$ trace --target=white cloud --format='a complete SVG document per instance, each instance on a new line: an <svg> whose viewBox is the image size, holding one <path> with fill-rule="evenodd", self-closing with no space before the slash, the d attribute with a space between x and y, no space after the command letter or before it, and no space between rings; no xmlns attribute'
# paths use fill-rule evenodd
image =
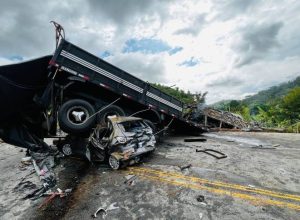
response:
<svg viewBox="0 0 300 220"><path fill-rule="evenodd" d="M11 60L6 58L0 57L0 67L2 65L6 65L10 64L15 63L15 62Z"/></svg>
<svg viewBox="0 0 300 220"><path fill-rule="evenodd" d="M300 10L300 2L293 0L284 0L280 2L273 0L260 1L256 0L250 1L238 0L228 1L224 0L198 1L194 0L152 1L128 0L113 1L79 0L52 1L44 2L34 0L26 3L21 1L12 0L0 2L0 65L12 62L8 57L18 56L25 57L36 57L52 53L54 49L54 34L53 27L49 24L49 20L56 20L64 26L68 40L97 55L107 51L112 55L106 58L110 62L143 79L168 85L176 85L191 92L202 91L208 91L207 99L209 103L223 99L238 99L268 87L291 79L299 75L300 47L299 38ZM173 48L183 48L171 56L167 51L154 54L145 54L140 51L129 53L122 53L125 43L131 39L158 39ZM197 60L197 64L193 66L177 65L191 59Z"/></svg>

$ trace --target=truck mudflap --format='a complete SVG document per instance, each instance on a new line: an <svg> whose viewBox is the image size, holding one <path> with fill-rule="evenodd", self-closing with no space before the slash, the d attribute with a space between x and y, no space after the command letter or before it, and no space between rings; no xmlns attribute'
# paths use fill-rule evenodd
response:
<svg viewBox="0 0 300 220"><path fill-rule="evenodd" d="M32 151L36 151L42 149L49 149L49 147L42 139L37 136L33 134L33 132L29 130L26 126L22 125L10 125L0 129L0 137L4 142L20 147L26 148Z"/></svg>
<svg viewBox="0 0 300 220"><path fill-rule="evenodd" d="M39 92L44 90L48 82L47 79L48 72L47 68L51 56L47 56L24 62L10 65L0 66L0 101L1 105L0 114L0 126L3 122L8 121L23 110L34 108L35 104L33 99L35 95Z"/></svg>

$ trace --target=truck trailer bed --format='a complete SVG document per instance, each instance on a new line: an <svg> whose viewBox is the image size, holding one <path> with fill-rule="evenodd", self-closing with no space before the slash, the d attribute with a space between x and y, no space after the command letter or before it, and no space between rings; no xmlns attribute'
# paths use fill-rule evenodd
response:
<svg viewBox="0 0 300 220"><path fill-rule="evenodd" d="M59 67L63 70L71 74L81 77L90 82L113 91L118 94L130 98L139 103L147 106L175 117L180 118L183 110L183 103L177 99L167 94L152 86L148 83L132 75L86 51L67 41L62 39L50 63L55 66Z"/></svg>

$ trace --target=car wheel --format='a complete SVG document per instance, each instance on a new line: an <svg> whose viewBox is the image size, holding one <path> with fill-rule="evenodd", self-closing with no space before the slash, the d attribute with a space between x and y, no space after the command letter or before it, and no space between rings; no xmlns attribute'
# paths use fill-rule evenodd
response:
<svg viewBox="0 0 300 220"><path fill-rule="evenodd" d="M59 111L58 118L60 127L64 132L76 134L88 132L92 127L93 126L95 121L94 117L90 118L94 113L94 109L92 105L86 101L79 99L73 99L64 103L61 107Z"/></svg>
<svg viewBox="0 0 300 220"><path fill-rule="evenodd" d="M119 160L115 157L111 155L109 158L109 165L112 169L117 170L120 168L120 164L121 164Z"/></svg>
<svg viewBox="0 0 300 220"><path fill-rule="evenodd" d="M66 144L62 146L62 151L64 154L64 155L68 156L72 155L72 149L70 145L71 144Z"/></svg>

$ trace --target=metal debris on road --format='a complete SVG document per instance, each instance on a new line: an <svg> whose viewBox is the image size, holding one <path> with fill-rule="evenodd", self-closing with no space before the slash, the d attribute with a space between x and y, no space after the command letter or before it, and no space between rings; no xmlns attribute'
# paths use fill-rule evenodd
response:
<svg viewBox="0 0 300 220"><path fill-rule="evenodd" d="M187 138L189 139L184 139L184 142L206 142L207 140L208 139L202 138L191 138L193 139Z"/></svg>
<svg viewBox="0 0 300 220"><path fill-rule="evenodd" d="M28 193L29 193L34 190L36 190L37 187L36 184L35 184L30 181L25 181L21 180L13 189L14 191L18 191L23 192L21 191Z"/></svg>
<svg viewBox="0 0 300 220"><path fill-rule="evenodd" d="M129 175L125 176L126 180L124 182L124 184L126 184L130 186L131 186L135 185L135 181L137 178L137 176L133 175Z"/></svg>
<svg viewBox="0 0 300 220"><path fill-rule="evenodd" d="M99 207L96 211L92 216L94 218L96 218L98 213L100 212L104 214L102 215L105 216L107 215L107 211L116 210L114 209L119 209L119 207L115 205L117 205L117 202L115 202L111 204L106 208L102 207Z"/></svg>
<svg viewBox="0 0 300 220"><path fill-rule="evenodd" d="M43 186L41 187L36 189L29 193L25 196L21 199L23 200L29 199L34 200L40 198L44 193L45 192L45 188Z"/></svg>
<svg viewBox="0 0 300 220"><path fill-rule="evenodd" d="M15 188L19 185L27 178L31 175L35 173L35 172L33 169L31 172L26 175L22 178L21 179L21 180Z"/></svg>
<svg viewBox="0 0 300 220"><path fill-rule="evenodd" d="M190 164L182 166L179 167L182 172L184 169L187 169L191 167L192 165L193 164Z"/></svg>
<svg viewBox="0 0 300 220"><path fill-rule="evenodd" d="M204 207L206 207L208 205L204 202L199 202L199 204L200 204Z"/></svg>
<svg viewBox="0 0 300 220"><path fill-rule="evenodd" d="M117 202L115 202L111 204L107 207L106 211L115 210L115 209L119 209L119 207L115 205L117 205Z"/></svg>
<svg viewBox="0 0 300 220"><path fill-rule="evenodd" d="M60 196L61 198L65 196L65 193L63 192L51 192L49 193L44 193L44 195L48 195L50 196L46 199L45 199L43 203L38 207L39 209L48 204L57 196Z"/></svg>
<svg viewBox="0 0 300 220"><path fill-rule="evenodd" d="M98 213L100 212L104 214L102 215L105 216L107 215L105 208L101 207L100 206L92 216L94 218L96 218Z"/></svg>
<svg viewBox="0 0 300 220"><path fill-rule="evenodd" d="M201 220L203 217L203 213L199 213L199 219Z"/></svg>
<svg viewBox="0 0 300 220"><path fill-rule="evenodd" d="M228 156L223 153L219 151L211 149L206 149L202 150L196 149L196 152L202 152L214 157L217 159L219 159L228 158L226 157ZM218 154L222 156L215 155ZM212 152L214 153L211 153ZM214 154L215 153L217 154Z"/></svg>
<svg viewBox="0 0 300 220"><path fill-rule="evenodd" d="M64 192L59 188L57 188L57 191L62 194Z"/></svg>
<svg viewBox="0 0 300 220"><path fill-rule="evenodd" d="M32 157L30 156L26 157L25 157L21 159L22 164L23 163L27 163L28 161L30 165L31 163L31 161Z"/></svg>
<svg viewBox="0 0 300 220"><path fill-rule="evenodd" d="M276 147L270 146L269 146L258 145L251 148L255 149L276 149Z"/></svg>
<svg viewBox="0 0 300 220"><path fill-rule="evenodd" d="M22 165L21 169L24 170L29 169L22 166L27 166L32 164L33 168L33 171L32 171L22 179L18 185L22 185L24 180L30 175L34 173L36 173L40 180L43 186L41 187L37 187L30 189L30 191L25 193L26 195L22 198L25 199L30 199L34 200L41 197L45 192L56 185L56 180L55 175L52 169L55 166L54 157L50 152L37 152L29 151L28 153L30 156L25 157L21 159L21 163Z"/></svg>
<svg viewBox="0 0 300 220"><path fill-rule="evenodd" d="M67 193L71 193L72 192L72 188L68 189L67 189L63 192Z"/></svg>
<svg viewBox="0 0 300 220"><path fill-rule="evenodd" d="M198 197L196 198L198 202L204 202L205 200L204 196L202 195L198 195L200 196L196 196Z"/></svg>
<svg viewBox="0 0 300 220"><path fill-rule="evenodd" d="M57 188L57 192L53 192L50 190L42 194L43 195L48 195L48 198L44 200L44 202L38 207L39 209L48 204L56 197L59 196L61 198L62 198L68 195L72 192L72 191L71 187L70 189L62 190L59 188Z"/></svg>

